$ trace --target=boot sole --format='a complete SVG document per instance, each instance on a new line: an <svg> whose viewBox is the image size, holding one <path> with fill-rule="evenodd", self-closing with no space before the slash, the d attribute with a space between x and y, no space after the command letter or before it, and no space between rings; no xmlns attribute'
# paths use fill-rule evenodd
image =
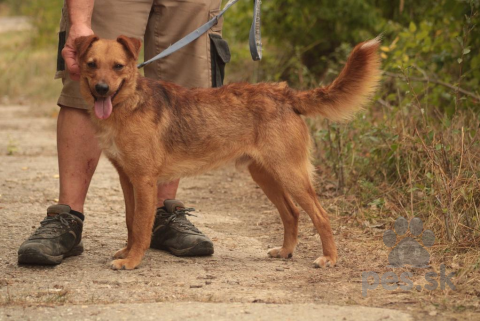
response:
<svg viewBox="0 0 480 321"><path fill-rule="evenodd" d="M65 258L73 256L77 256L83 253L84 249L82 241L71 250L63 255L54 256L50 255L31 249L26 250L22 253L18 255L18 264L25 264L48 265L57 265L61 263Z"/></svg>
<svg viewBox="0 0 480 321"><path fill-rule="evenodd" d="M160 249L165 250L176 256L182 257L183 256L209 256L213 254L214 252L214 248L212 243L207 241L202 241L204 242L200 242L193 246L189 248L183 249L176 249L172 247L167 247L162 248Z"/></svg>

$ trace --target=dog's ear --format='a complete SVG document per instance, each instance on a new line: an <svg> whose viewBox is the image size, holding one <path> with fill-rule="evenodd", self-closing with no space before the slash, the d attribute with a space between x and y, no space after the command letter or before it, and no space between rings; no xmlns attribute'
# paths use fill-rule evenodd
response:
<svg viewBox="0 0 480 321"><path fill-rule="evenodd" d="M129 55L131 55L134 59L136 61L140 52L141 44L142 44L140 40L135 38L132 38L122 35L117 38L117 42L118 42L123 45L123 46Z"/></svg>
<svg viewBox="0 0 480 321"><path fill-rule="evenodd" d="M79 37L75 39L75 45L78 58L82 58L86 53L91 46L95 41L99 40L99 37L93 34L93 35Z"/></svg>

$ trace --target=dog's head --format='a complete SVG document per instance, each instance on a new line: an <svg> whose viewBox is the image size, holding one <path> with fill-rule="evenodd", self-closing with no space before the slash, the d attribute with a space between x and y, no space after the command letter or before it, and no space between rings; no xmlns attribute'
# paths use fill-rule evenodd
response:
<svg viewBox="0 0 480 321"><path fill-rule="evenodd" d="M137 71L136 64L141 46L141 41L137 39L124 36L120 36L115 40L100 39L97 35L92 35L77 38L75 42L80 71L80 91L87 103L91 105L96 116L100 119L106 119L111 115L114 106L127 99L134 89L136 85Z"/></svg>

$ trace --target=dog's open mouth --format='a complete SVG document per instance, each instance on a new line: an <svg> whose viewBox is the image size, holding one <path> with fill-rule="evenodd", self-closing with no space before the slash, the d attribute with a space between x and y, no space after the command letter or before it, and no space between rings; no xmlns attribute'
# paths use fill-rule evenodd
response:
<svg viewBox="0 0 480 321"><path fill-rule="evenodd" d="M101 119L103 120L108 118L111 114L113 109L113 105L112 102L113 100L116 96L123 86L124 82L124 80L123 80L117 90L113 95L105 97L97 97L92 93L95 102L94 103L94 112L97 118Z"/></svg>

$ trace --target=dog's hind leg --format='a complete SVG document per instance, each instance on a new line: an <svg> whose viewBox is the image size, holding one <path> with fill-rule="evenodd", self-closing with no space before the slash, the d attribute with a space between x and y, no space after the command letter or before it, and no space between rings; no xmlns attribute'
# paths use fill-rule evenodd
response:
<svg viewBox="0 0 480 321"><path fill-rule="evenodd" d="M271 257L282 258L291 258L297 244L298 226L299 211L292 201L290 197L272 175L259 165L255 163L251 163L248 168L253 179L261 188L269 199L277 208L280 214L284 227L284 239L282 247L273 248L268 251L268 255Z"/></svg>
<svg viewBox="0 0 480 321"><path fill-rule="evenodd" d="M313 187L308 169L310 165L308 161L304 161L302 165L290 164L292 163L278 165L278 161L274 169L275 175L281 183L285 189L292 197L307 213L311 219L320 236L324 255L318 258L314 262L315 267L335 266L337 259L337 251L327 212L323 209L318 200L315 191Z"/></svg>
<svg viewBox="0 0 480 321"><path fill-rule="evenodd" d="M132 229L135 207L134 193L133 186L121 167L116 164L117 163L112 162L115 168L117 169L124 197L125 205L126 222L128 233L128 237L127 246L120 250L115 253L113 257L117 259L126 258L130 249L132 242Z"/></svg>

